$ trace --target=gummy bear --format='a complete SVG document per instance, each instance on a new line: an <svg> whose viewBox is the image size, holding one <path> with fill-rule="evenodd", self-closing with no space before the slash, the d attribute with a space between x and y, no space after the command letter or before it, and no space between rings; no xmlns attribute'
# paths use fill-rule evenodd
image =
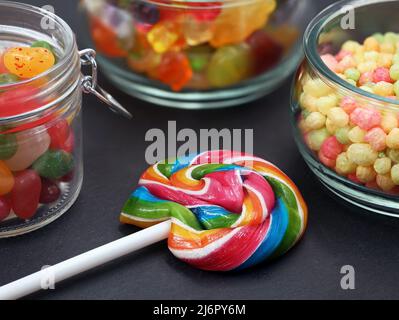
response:
<svg viewBox="0 0 399 320"><path fill-rule="evenodd" d="M183 25L183 29L184 37L188 45L193 46L204 43L209 42L213 35L212 28L212 23L207 21L198 21L194 19L190 16L186 16L184 20Z"/></svg>
<svg viewBox="0 0 399 320"><path fill-rule="evenodd" d="M184 53L180 52L168 52L163 55L162 60L158 68L157 73L157 79L168 85L175 91L179 91L189 82L192 77L193 73L191 68L190 63L187 57Z"/></svg>
<svg viewBox="0 0 399 320"><path fill-rule="evenodd" d="M202 45L200 46L192 47L186 50L186 53L190 62L191 67L194 72L200 72L204 70L208 64L214 51L214 49L207 45Z"/></svg>
<svg viewBox="0 0 399 320"><path fill-rule="evenodd" d="M254 72L258 74L263 72L271 68L277 64L282 57L284 50L282 46L271 38L266 32L262 30L257 30L246 40L250 47L253 59L254 67Z"/></svg>
<svg viewBox="0 0 399 320"><path fill-rule="evenodd" d="M232 45L219 48L212 57L207 69L207 77L210 84L216 87L223 87L235 84L238 82L243 80L248 77L252 69L251 60L250 47L245 43L237 45Z"/></svg>
<svg viewBox="0 0 399 320"><path fill-rule="evenodd" d="M11 48L6 51L3 58L5 67L8 69L9 73L13 74L19 77L24 79L28 78L32 78L46 71L52 67L55 63L55 57L49 49L45 48L19 47L14 47L16 48Z"/></svg>
<svg viewBox="0 0 399 320"><path fill-rule="evenodd" d="M92 38L97 49L98 50L105 55L111 57L127 57L127 51L122 48L117 35L112 28L103 23L101 20L95 17L91 17L90 26Z"/></svg>
<svg viewBox="0 0 399 320"><path fill-rule="evenodd" d="M166 21L165 22L161 22L155 25L147 34L147 39L156 53L163 53L170 50L178 41L180 37L181 33L180 26L176 22Z"/></svg>
<svg viewBox="0 0 399 320"><path fill-rule="evenodd" d="M232 5L224 7L221 13L214 22L213 31L213 36L210 42L213 47L220 47L225 45L238 43L243 41L256 30L262 28L267 22L270 16L274 11L276 7L276 0L255 0L250 3L246 4L244 9L242 6Z"/></svg>

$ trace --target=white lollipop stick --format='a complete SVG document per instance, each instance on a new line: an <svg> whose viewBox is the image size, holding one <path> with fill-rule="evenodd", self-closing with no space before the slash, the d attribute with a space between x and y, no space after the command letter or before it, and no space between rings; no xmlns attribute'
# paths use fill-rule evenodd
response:
<svg viewBox="0 0 399 320"><path fill-rule="evenodd" d="M0 287L0 300L8 300L17 299L33 293L42 289L49 279L54 283L58 283L64 280L121 257L155 243L166 239L169 234L171 226L170 220L168 220L146 229L140 231L87 252L62 262L48 268L32 274L21 279Z"/></svg>

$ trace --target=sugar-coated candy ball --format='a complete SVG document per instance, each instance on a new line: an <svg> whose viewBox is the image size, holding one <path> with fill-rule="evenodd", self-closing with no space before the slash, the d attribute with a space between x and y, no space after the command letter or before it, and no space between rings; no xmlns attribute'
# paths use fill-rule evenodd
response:
<svg viewBox="0 0 399 320"><path fill-rule="evenodd" d="M360 79L361 75L360 71L355 68L350 68L345 70L345 75L347 79L351 79L351 80L355 81L355 83Z"/></svg>
<svg viewBox="0 0 399 320"><path fill-rule="evenodd" d="M350 142L349 136L350 128L350 127L346 126L347 127L342 127L337 129L335 132L335 136L340 143L343 144L349 144Z"/></svg>
<svg viewBox="0 0 399 320"><path fill-rule="evenodd" d="M303 92L300 96L300 106L308 111L313 112L318 112L318 109L316 104L317 100L317 98L307 93Z"/></svg>
<svg viewBox="0 0 399 320"><path fill-rule="evenodd" d="M243 43L244 44L226 46L219 48L212 57L207 68L207 79L212 86L219 87L223 87L235 84L247 78L251 70L251 64L250 49L247 44Z"/></svg>
<svg viewBox="0 0 399 320"><path fill-rule="evenodd" d="M376 178L376 181L378 185L382 190L387 192L392 190L395 186L395 184L392 179L390 174L382 175L378 174Z"/></svg>
<svg viewBox="0 0 399 320"><path fill-rule="evenodd" d="M397 149L388 149L387 152L388 157L395 163L399 163L399 150Z"/></svg>
<svg viewBox="0 0 399 320"><path fill-rule="evenodd" d="M41 177L46 178L52 180L56 180L64 176L68 173L73 169L74 163L72 155L62 150L49 150L38 159L34 163L32 167Z"/></svg>
<svg viewBox="0 0 399 320"><path fill-rule="evenodd" d="M363 44L366 51L379 51L380 47L380 42L374 37L369 37L365 39Z"/></svg>
<svg viewBox="0 0 399 320"><path fill-rule="evenodd" d="M340 73L343 72L343 68L339 65L339 63L335 57L331 54L326 54L321 56L322 61L323 61L330 70L336 73Z"/></svg>
<svg viewBox="0 0 399 320"><path fill-rule="evenodd" d="M396 81L394 84L394 91L397 97L399 97L399 81Z"/></svg>
<svg viewBox="0 0 399 320"><path fill-rule="evenodd" d="M385 97L393 96L395 92L394 91L394 85L391 83L383 81L382 81L375 84L372 89L375 94Z"/></svg>
<svg viewBox="0 0 399 320"><path fill-rule="evenodd" d="M0 222L7 218L9 216L11 209L9 202L5 197L1 197L0 195Z"/></svg>
<svg viewBox="0 0 399 320"><path fill-rule="evenodd" d="M381 157L383 158L378 158L375 162L373 168L374 166L374 169L377 173L378 174L384 175L389 173L391 170L392 165L392 161L390 158L386 157Z"/></svg>
<svg viewBox="0 0 399 320"><path fill-rule="evenodd" d="M364 138L365 141L368 142L375 151L383 151L386 147L386 138L387 136L383 129L376 127L367 132L367 133Z"/></svg>
<svg viewBox="0 0 399 320"><path fill-rule="evenodd" d="M333 89L330 87L320 79L316 78L318 79L312 79L306 82L303 87L303 91L308 94L317 98L324 97L322 96L327 96L333 92Z"/></svg>
<svg viewBox="0 0 399 320"><path fill-rule="evenodd" d="M388 135L386 139L386 143L389 148L395 149L399 149L399 128L394 128Z"/></svg>
<svg viewBox="0 0 399 320"><path fill-rule="evenodd" d="M381 124L382 129L387 133L391 132L393 129L398 127L399 125L398 119L395 113L390 112L386 112L382 117Z"/></svg>
<svg viewBox="0 0 399 320"><path fill-rule="evenodd" d="M376 176L376 172L374 171L373 167L369 166L368 167L362 166L358 166L356 170L356 175L357 179L363 183L367 183L375 180Z"/></svg>
<svg viewBox="0 0 399 320"><path fill-rule="evenodd" d="M7 50L4 55L4 63L9 72L23 79L30 78L34 77L50 69L55 63L55 57L52 52L48 49L44 48L20 47L15 47Z"/></svg>
<svg viewBox="0 0 399 320"><path fill-rule="evenodd" d="M0 160L6 160L14 156L17 151L18 146L16 136L15 134L0 134Z"/></svg>
<svg viewBox="0 0 399 320"><path fill-rule="evenodd" d="M336 170L339 174L344 175L352 174L356 172L357 165L351 161L349 159L346 152L344 152L339 155L338 156L336 160Z"/></svg>
<svg viewBox="0 0 399 320"><path fill-rule="evenodd" d="M41 180L38 174L33 170L27 170L18 172L15 176L15 184L13 189L11 193L12 204L12 208L14 212L19 218L24 219L28 219L32 218L36 211L38 207L41 190Z"/></svg>
<svg viewBox="0 0 399 320"><path fill-rule="evenodd" d="M359 108L361 107L357 108L351 113L350 118L351 122L358 126L359 127L364 130L368 130L372 129L372 128L380 125L382 117L381 116L380 112L376 110L368 108Z"/></svg>
<svg viewBox="0 0 399 320"><path fill-rule="evenodd" d="M348 125L349 121L349 117L347 113L342 109L338 107L335 107L330 109L327 115L330 120L332 121L333 125L334 125L338 127L344 127Z"/></svg>
<svg viewBox="0 0 399 320"><path fill-rule="evenodd" d="M399 80L399 63L397 64L395 64L391 66L390 71L390 75L391 79L393 79L395 81Z"/></svg>
<svg viewBox="0 0 399 320"><path fill-rule="evenodd" d="M152 25L158 22L160 18L160 12L157 5L152 4L147 2L141 1L134 1L132 7L133 18L135 23L139 22L140 23L148 24Z"/></svg>
<svg viewBox="0 0 399 320"><path fill-rule="evenodd" d="M310 131L305 137L305 140L310 149L315 151L319 151L323 143L330 135L327 130L328 129L323 128L322 129Z"/></svg>
<svg viewBox="0 0 399 320"><path fill-rule="evenodd" d="M60 197L61 191L57 184L54 182L46 179L42 179L42 185L40 197L39 202L43 204L49 204L54 202Z"/></svg>
<svg viewBox="0 0 399 320"><path fill-rule="evenodd" d="M343 145L339 143L336 137L335 136L331 136L324 141L321 147L320 152L325 156L330 159L331 159L335 160L338 156L340 154L343 152Z"/></svg>
<svg viewBox="0 0 399 320"><path fill-rule="evenodd" d="M391 83L393 82L390 76L390 71L388 68L380 67L376 69L375 69L373 73L373 82L377 83L380 82L386 82Z"/></svg>
<svg viewBox="0 0 399 320"><path fill-rule="evenodd" d="M182 89L190 80L192 78L193 72L191 68L190 63L186 55L182 52L166 52L162 57L161 63L158 67L157 72L157 79L170 86L174 91L178 91Z"/></svg>
<svg viewBox="0 0 399 320"><path fill-rule="evenodd" d="M399 164L394 165L391 169L391 175L392 181L393 181L395 185L399 185Z"/></svg>
<svg viewBox="0 0 399 320"><path fill-rule="evenodd" d="M378 157L378 153L372 149L370 145L365 143L355 143L351 145L350 145L347 151L348 157L350 160L358 165L363 166L369 166L373 165L375 161Z"/></svg>
<svg viewBox="0 0 399 320"><path fill-rule="evenodd" d="M7 165L2 161L0 161L0 196L6 195L7 194L13 189L14 185L14 177L11 171Z"/></svg>
<svg viewBox="0 0 399 320"><path fill-rule="evenodd" d="M316 104L318 111L327 116L330 110L338 105L338 99L336 95L332 94L325 96L323 96L317 99Z"/></svg>
<svg viewBox="0 0 399 320"><path fill-rule="evenodd" d="M357 126L355 127L354 127L349 131L348 136L349 140L354 143L360 143L365 141L364 138L366 134L366 132L367 131L363 130Z"/></svg>
<svg viewBox="0 0 399 320"><path fill-rule="evenodd" d="M254 73L258 74L270 69L278 63L282 57L284 52L283 46L278 43L272 38L263 30L256 30L246 41L250 47L251 54L253 59L253 63Z"/></svg>
<svg viewBox="0 0 399 320"><path fill-rule="evenodd" d="M331 168L331 169L335 168L336 164L336 160L334 159L329 158L323 154L324 153L320 150L318 153L319 160L327 167Z"/></svg>
<svg viewBox="0 0 399 320"><path fill-rule="evenodd" d="M324 115L319 112L311 112L305 119L305 123L307 128L311 130L314 130L323 128L325 126L326 118Z"/></svg>
<svg viewBox="0 0 399 320"><path fill-rule="evenodd" d="M339 104L342 109L348 114L349 114L355 110L358 106L358 105L356 101L353 97L347 96L346 96L342 98Z"/></svg>
<svg viewBox="0 0 399 320"><path fill-rule="evenodd" d="M358 81L360 86L363 86L369 83L373 82L373 72L370 71L368 72L361 73L361 75Z"/></svg>

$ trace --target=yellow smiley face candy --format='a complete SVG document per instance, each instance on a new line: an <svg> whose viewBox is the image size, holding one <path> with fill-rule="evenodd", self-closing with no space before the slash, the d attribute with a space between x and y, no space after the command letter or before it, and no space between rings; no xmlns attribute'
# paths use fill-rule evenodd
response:
<svg viewBox="0 0 399 320"><path fill-rule="evenodd" d="M49 49L37 47L38 48L30 47L18 47L14 48L11 48L6 51L3 57L5 66L9 72L21 78L25 79L32 78L46 71L52 67L55 63L55 58L53 54Z"/></svg>

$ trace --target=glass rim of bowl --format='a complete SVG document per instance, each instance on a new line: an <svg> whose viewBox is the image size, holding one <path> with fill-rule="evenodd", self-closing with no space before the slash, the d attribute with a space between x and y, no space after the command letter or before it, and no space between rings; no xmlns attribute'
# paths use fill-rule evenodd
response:
<svg viewBox="0 0 399 320"><path fill-rule="evenodd" d="M63 51L56 64L44 72L32 78L22 80L16 83L6 84L0 84L0 90L7 90L22 87L49 77L51 75L59 82L65 81L63 76L62 76L57 79L56 75L62 75L76 62L73 55L77 54L77 48L74 33L70 27L62 18L51 12L32 5L9 1L0 0L0 11L3 8L9 8L23 11L41 16L44 18L49 19L55 24L55 28L62 33L63 45ZM0 123L24 120L42 113L47 110L50 109L65 98L68 97L79 84L80 79L73 84L71 84L71 88L62 93L60 97L34 110L23 113L0 118ZM5 31L7 26L8 25L3 25ZM23 29L23 27L18 27L18 29ZM0 22L0 31L2 26ZM68 78L66 73L65 78Z"/></svg>
<svg viewBox="0 0 399 320"><path fill-rule="evenodd" d="M188 8L196 10L202 10L217 9L223 7L237 7L242 6L261 1L266 1L264 0L220 0L216 1L200 0L175 0L172 2L167 2L164 0L140 0L140 2L152 4L158 6L169 8ZM212 4L212 6L202 6L202 4ZM267 1L273 1L269 0Z"/></svg>
<svg viewBox="0 0 399 320"><path fill-rule="evenodd" d="M340 0L326 8L313 18L305 31L303 41L303 45L306 58L314 70L326 79L337 85L344 91L364 97L372 100L377 104L384 103L380 108L398 110L399 102L373 93L368 92L352 85L340 77L328 68L326 64L322 60L318 51L318 40L323 28L329 24L334 18L344 14L341 10L346 6L350 6L354 9L384 2L394 2L398 0Z"/></svg>

